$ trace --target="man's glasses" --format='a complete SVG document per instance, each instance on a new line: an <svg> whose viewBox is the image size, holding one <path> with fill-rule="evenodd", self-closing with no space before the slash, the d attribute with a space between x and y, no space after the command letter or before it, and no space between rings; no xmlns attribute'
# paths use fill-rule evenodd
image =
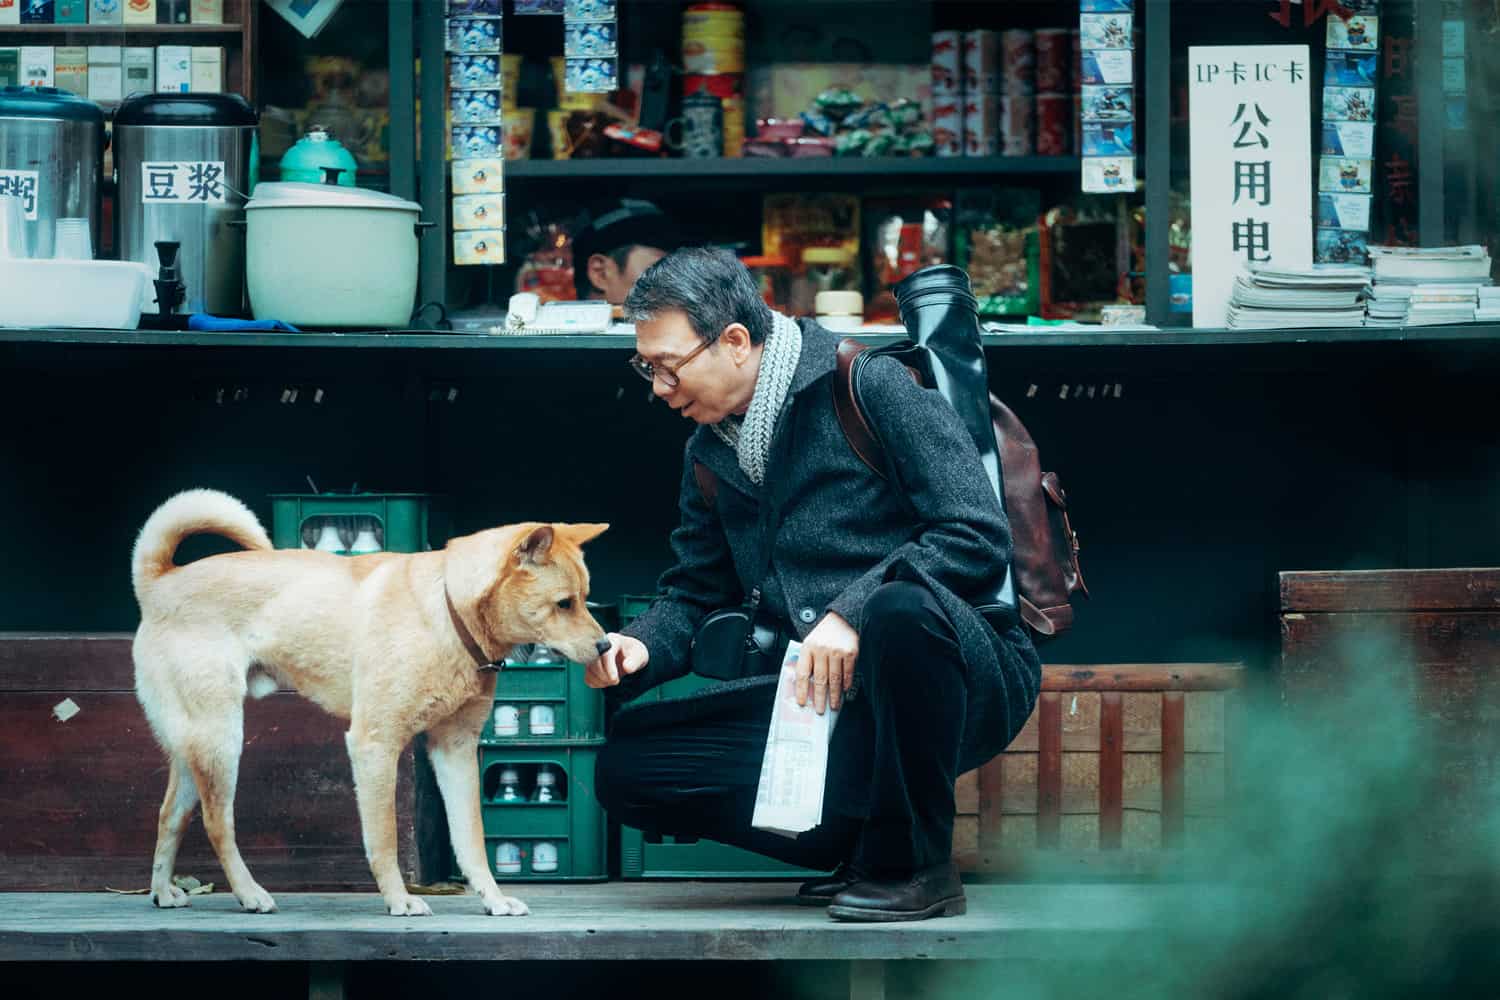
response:
<svg viewBox="0 0 1500 1000"><path fill-rule="evenodd" d="M683 359L674 365L664 362L653 364L637 352L629 360L630 367L647 382L652 383L659 378L668 389L676 388L680 383L679 371L698 355L713 344L709 341L705 341L686 355Z"/></svg>

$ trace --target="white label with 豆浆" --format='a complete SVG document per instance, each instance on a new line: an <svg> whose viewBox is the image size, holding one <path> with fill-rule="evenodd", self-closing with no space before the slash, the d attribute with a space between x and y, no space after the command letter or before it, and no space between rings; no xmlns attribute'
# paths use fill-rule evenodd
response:
<svg viewBox="0 0 1500 1000"><path fill-rule="evenodd" d="M227 191L223 161L163 161L142 163L142 202L148 204L225 204Z"/></svg>

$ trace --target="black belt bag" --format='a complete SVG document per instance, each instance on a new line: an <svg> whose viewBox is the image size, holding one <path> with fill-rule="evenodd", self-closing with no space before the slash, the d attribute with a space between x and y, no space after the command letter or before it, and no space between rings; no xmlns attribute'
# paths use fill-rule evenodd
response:
<svg viewBox="0 0 1500 1000"><path fill-rule="evenodd" d="M744 605L712 611L701 622L694 636L690 653L691 670L698 675L719 680L731 680L778 673L789 641L796 637L789 629L760 613L762 586L770 573L780 515L767 488L759 495L761 536L763 543L760 571ZM778 421L784 417L790 405L790 395L782 406Z"/></svg>
<svg viewBox="0 0 1500 1000"><path fill-rule="evenodd" d="M770 621L756 616L756 595L752 594L752 604L712 612L703 619L694 636L691 648L691 670L698 675L719 680L730 680L776 673L779 669L791 636L787 630Z"/></svg>

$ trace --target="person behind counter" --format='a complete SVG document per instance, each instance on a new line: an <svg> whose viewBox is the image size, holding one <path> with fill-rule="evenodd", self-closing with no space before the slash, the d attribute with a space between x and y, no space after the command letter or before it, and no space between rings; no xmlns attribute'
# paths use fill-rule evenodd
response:
<svg viewBox="0 0 1500 1000"><path fill-rule="evenodd" d="M604 300L617 307L623 304L628 293L641 273L681 245L681 239L671 219L654 204L639 199L618 199L596 207L589 220L573 237L573 249L575 289L579 300Z"/></svg>

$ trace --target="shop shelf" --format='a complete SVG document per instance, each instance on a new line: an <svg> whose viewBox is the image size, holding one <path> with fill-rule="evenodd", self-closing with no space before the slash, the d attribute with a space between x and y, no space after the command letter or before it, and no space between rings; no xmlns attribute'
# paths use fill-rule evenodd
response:
<svg viewBox="0 0 1500 1000"><path fill-rule="evenodd" d="M841 157L819 158L613 159L540 160L514 161L506 164L506 180L536 180L638 178L687 178L822 177L904 177L974 175L1022 175L1077 174L1081 168L1078 157L1027 156L1023 157Z"/></svg>

